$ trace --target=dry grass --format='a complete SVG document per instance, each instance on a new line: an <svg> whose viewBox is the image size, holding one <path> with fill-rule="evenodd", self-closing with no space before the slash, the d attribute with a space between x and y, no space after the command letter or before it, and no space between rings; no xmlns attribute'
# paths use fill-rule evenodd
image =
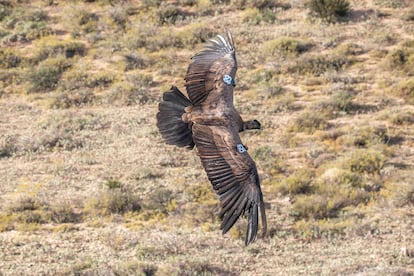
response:
<svg viewBox="0 0 414 276"><path fill-rule="evenodd" d="M326 24L309 17L310 8L299 1L250 1L170 0L160 8L160 1L100 1L0 1L0 187L0 274L115 275L315 275L410 275L414 274L413 187L414 162L413 51L412 2L401 0L351 1L350 9L339 23ZM269 235L246 248L242 244L246 223L243 219L225 237L219 232L218 203L196 154L163 144L155 126L157 103L163 92L173 84L183 87L183 79L190 57L214 34L223 32L223 25L231 30L235 39L239 64L235 101L244 118L257 118L265 128L261 132L243 133L242 138L256 161L262 181L268 217Z"/></svg>

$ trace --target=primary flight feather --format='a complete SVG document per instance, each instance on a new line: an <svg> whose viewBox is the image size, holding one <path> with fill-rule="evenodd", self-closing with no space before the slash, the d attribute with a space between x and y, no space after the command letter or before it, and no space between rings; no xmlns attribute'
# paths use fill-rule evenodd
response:
<svg viewBox="0 0 414 276"><path fill-rule="evenodd" d="M259 225L259 210L261 216L263 237L267 227L265 210L258 172L255 163L248 153L247 148L241 141L239 132L249 129L260 129L261 125L257 120L243 121L233 104L233 93L237 68L237 63L233 39L229 31L225 38L219 34L216 39L210 40L210 44L192 58L185 77L188 99L175 85L168 91L164 93L157 115L157 125L166 143L191 149L195 146L208 177L220 201L221 209L219 216L222 221L221 228L224 235L242 215L247 215L248 223L245 241L246 246L256 239Z"/></svg>

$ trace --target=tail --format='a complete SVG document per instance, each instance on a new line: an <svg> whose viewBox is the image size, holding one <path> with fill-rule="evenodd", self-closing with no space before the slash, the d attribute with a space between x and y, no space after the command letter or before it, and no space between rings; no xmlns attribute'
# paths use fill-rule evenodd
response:
<svg viewBox="0 0 414 276"><path fill-rule="evenodd" d="M191 125L182 121L181 116L185 113L184 108L192 104L185 95L176 87L172 86L170 90L164 93L162 102L159 103L159 111L157 114L157 126L163 138L167 144L175 145L179 147L185 147L189 149L193 149L194 145L192 136Z"/></svg>

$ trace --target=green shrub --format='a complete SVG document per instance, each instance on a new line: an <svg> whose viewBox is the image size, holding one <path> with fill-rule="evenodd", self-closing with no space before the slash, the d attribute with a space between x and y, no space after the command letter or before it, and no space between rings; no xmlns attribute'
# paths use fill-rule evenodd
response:
<svg viewBox="0 0 414 276"><path fill-rule="evenodd" d="M396 70L404 72L410 76L414 75L414 46L411 39L411 41L407 41L401 45L396 49L388 53L384 60L384 64L387 69L394 71Z"/></svg>
<svg viewBox="0 0 414 276"><path fill-rule="evenodd" d="M259 10L270 9L276 9L278 8L287 9L291 8L291 5L287 3L279 2L281 1L263 0L227 0L225 1L221 0L218 2L231 2L231 3L235 8L240 9L250 9L254 8Z"/></svg>
<svg viewBox="0 0 414 276"><path fill-rule="evenodd" d="M344 162L344 167L349 170L353 172L359 173L363 173L375 175L380 175L381 171L384 166L386 160L384 154L373 149L359 149L353 151L350 155Z"/></svg>
<svg viewBox="0 0 414 276"><path fill-rule="evenodd" d="M0 136L0 158L6 158L11 157L16 150L15 142L13 137L7 136Z"/></svg>
<svg viewBox="0 0 414 276"><path fill-rule="evenodd" d="M266 41L263 45L263 53L264 51L268 57L268 55L273 56L281 55L284 56L296 56L302 53L307 51L311 48L311 44L302 40L290 37L280 37L274 40Z"/></svg>
<svg viewBox="0 0 414 276"><path fill-rule="evenodd" d="M21 195L23 196L20 196L8 206L8 211L11 212L15 212L32 211L37 209L40 208L40 204L37 198L32 196L25 195Z"/></svg>
<svg viewBox="0 0 414 276"><path fill-rule="evenodd" d="M79 222L81 218L81 214L76 213L70 203L60 203L48 208L50 213L50 220L53 222L61 224L64 223L75 223Z"/></svg>
<svg viewBox="0 0 414 276"><path fill-rule="evenodd" d="M244 22L250 25L258 25L263 22L264 23L268 23L270 24L275 22L276 21L276 17L275 12L271 9L266 8L261 10L257 8L251 8L245 10L242 18L243 22Z"/></svg>
<svg viewBox="0 0 414 276"><path fill-rule="evenodd" d="M141 210L141 199L127 187L122 187L120 188L114 188L108 189L103 191L96 197L91 198L86 204L84 210L85 214L94 215L99 215L104 216L114 214L122 214L128 212L136 212Z"/></svg>
<svg viewBox="0 0 414 276"><path fill-rule="evenodd" d="M408 78L410 79L403 80L398 83L393 92L402 98L405 99L408 104L414 104L414 78Z"/></svg>
<svg viewBox="0 0 414 276"><path fill-rule="evenodd" d="M95 101L96 97L91 91L85 90L79 90L81 91L61 92L53 97L51 102L49 106L52 108L60 109L64 109L74 107L81 107L92 104Z"/></svg>
<svg viewBox="0 0 414 276"><path fill-rule="evenodd" d="M414 206L414 185L411 181L411 183L398 183L398 184L401 188L396 192L394 200L394 204L399 207L407 206Z"/></svg>
<svg viewBox="0 0 414 276"><path fill-rule="evenodd" d="M318 220L339 217L341 213L345 211L347 206L357 206L360 204L366 204L372 196L370 187L366 186L358 174L345 169L329 168L320 177L314 180L312 193L305 195L300 195L296 196L292 208L293 216L297 219L314 219Z"/></svg>
<svg viewBox="0 0 414 276"><path fill-rule="evenodd" d="M338 91L333 94L331 98L330 104L332 108L336 110L341 111L348 113L349 112L354 108L354 104L352 102L353 98L353 94L350 90L347 90L343 91Z"/></svg>
<svg viewBox="0 0 414 276"><path fill-rule="evenodd" d="M176 5L172 5L166 4L168 5L161 5L157 10L156 14L158 18L159 24L174 24L178 21L181 21L185 19L188 15L187 13L182 10Z"/></svg>
<svg viewBox="0 0 414 276"><path fill-rule="evenodd" d="M83 3L79 3L75 5L66 6L63 15L63 22L65 26L65 29L71 33L72 37L77 37L83 35L99 32L100 28L99 22L100 20L100 15L95 12L91 12L89 8Z"/></svg>
<svg viewBox="0 0 414 276"><path fill-rule="evenodd" d="M318 113L316 112L307 111L302 113L288 126L288 131L293 132L305 132L309 134L311 134L317 130L321 130L325 129L328 125L327 121Z"/></svg>
<svg viewBox="0 0 414 276"><path fill-rule="evenodd" d="M336 50L339 55L344 55L348 56L349 55L353 56L362 54L364 51L363 47L355 43L341 43L336 49Z"/></svg>
<svg viewBox="0 0 414 276"><path fill-rule="evenodd" d="M182 48L193 47L200 43L204 43L210 39L214 34L212 30L209 26L204 26L206 25L198 23L194 23L184 26L186 27L181 28L173 34L172 41L173 46Z"/></svg>
<svg viewBox="0 0 414 276"><path fill-rule="evenodd" d="M10 9L6 7L3 13L0 10L0 17L2 13L4 16L4 21L3 27L9 30L9 34L3 37L3 42L25 42L29 41L45 36L55 33L51 28L47 26L46 19L47 21L47 16L46 12L40 9L32 7L33 8L28 8L14 7Z"/></svg>
<svg viewBox="0 0 414 276"><path fill-rule="evenodd" d="M340 90L333 93L330 99L317 103L311 106L311 110L316 113L317 112L329 118L333 118L337 116L340 112L347 113L353 110L355 106L352 101L353 101L353 93L348 90L343 90L345 91Z"/></svg>
<svg viewBox="0 0 414 276"><path fill-rule="evenodd" d="M115 76L111 74L104 71L101 71L94 74L89 75L87 79L86 80L86 87L91 88L105 88L109 86L115 81Z"/></svg>
<svg viewBox="0 0 414 276"><path fill-rule="evenodd" d="M13 6L11 2L7 1L3 1L1 2L0 3L0 21L1 21L11 14L13 10Z"/></svg>
<svg viewBox="0 0 414 276"><path fill-rule="evenodd" d="M409 125L414 123L414 112L407 110L408 111L400 110L395 110L395 112L392 112L387 118L389 122L395 125Z"/></svg>
<svg viewBox="0 0 414 276"><path fill-rule="evenodd" d="M111 19L116 25L119 29L123 30L126 29L127 25L129 22L128 15L129 17L129 11L127 7L124 7L124 5L117 5L110 10L109 15Z"/></svg>
<svg viewBox="0 0 414 276"><path fill-rule="evenodd" d="M337 21L341 17L347 16L350 11L350 5L349 1L345 0L310 0L306 3L309 10L309 14L316 17L320 18L324 21L328 23L332 23Z"/></svg>
<svg viewBox="0 0 414 276"><path fill-rule="evenodd" d="M149 102L153 98L149 94L147 89L137 86L133 85L132 83L124 82L119 82L114 85L109 92L109 93L104 100L113 104L124 105L128 105L145 104Z"/></svg>
<svg viewBox="0 0 414 276"><path fill-rule="evenodd" d="M358 130L358 132L353 134L355 135L352 137L353 143L353 145L359 147L367 147L367 146L376 144L381 143L385 143L388 139L388 137L386 133L386 128L382 127L366 127Z"/></svg>
<svg viewBox="0 0 414 276"><path fill-rule="evenodd" d="M21 22L15 26L14 30L7 35L1 40L7 43L20 42L26 42L34 40L43 37L54 34L54 31L44 22Z"/></svg>
<svg viewBox="0 0 414 276"><path fill-rule="evenodd" d="M284 194L296 195L299 194L306 194L312 192L313 188L312 185L312 181L314 176L313 174L310 170L306 169L302 169L297 171L293 174L283 180L280 185L278 191Z"/></svg>
<svg viewBox="0 0 414 276"><path fill-rule="evenodd" d="M374 4L382 7L393 8L398 8L405 7L405 0L373 0Z"/></svg>
<svg viewBox="0 0 414 276"><path fill-rule="evenodd" d="M343 55L307 55L305 56L301 56L296 62L296 63L289 67L289 71L295 73L302 74L310 74L314 76L319 76L323 74L328 71L340 71L344 67L350 64L352 61Z"/></svg>
<svg viewBox="0 0 414 276"><path fill-rule="evenodd" d="M67 59L63 57L57 57L48 59L42 62L30 71L27 78L30 86L30 92L42 92L50 90L56 88L61 77L64 71L65 71L71 67L71 63Z"/></svg>
<svg viewBox="0 0 414 276"><path fill-rule="evenodd" d="M292 207L292 215L296 220L303 219L322 219L326 218L335 217L338 210L341 207L339 201L338 203L330 199L325 196L319 195L301 195L296 197L295 201Z"/></svg>
<svg viewBox="0 0 414 276"><path fill-rule="evenodd" d="M140 69L144 68L149 64L149 60L147 59L146 55L141 55L133 53L129 53L131 54L126 54L124 55L125 67L125 71L133 70L136 69Z"/></svg>
<svg viewBox="0 0 414 276"><path fill-rule="evenodd" d="M126 80L119 82L115 83L111 88L108 94L104 100L113 103L124 105L145 104L153 101L157 98L153 94L149 93L149 88L153 82L151 75L141 74L131 74L126 77Z"/></svg>
<svg viewBox="0 0 414 276"><path fill-rule="evenodd" d="M339 187L345 187L349 189L356 188L354 189L359 189L363 187L362 177L357 172L353 172L349 170L337 168L338 167L332 167L334 168L329 168L325 170L323 174L319 177L315 186L316 193L327 194L332 194L336 192Z"/></svg>
<svg viewBox="0 0 414 276"><path fill-rule="evenodd" d="M20 65L21 61L21 60L20 56L13 51L9 49L0 49L0 69L7 69L16 67Z"/></svg>
<svg viewBox="0 0 414 276"><path fill-rule="evenodd" d="M111 178L107 180L105 184L109 189L112 189L121 188L122 184L118 179Z"/></svg>
<svg viewBox="0 0 414 276"><path fill-rule="evenodd" d="M82 56L86 55L86 47L84 43L75 41L70 41L72 40L66 41L57 40L54 38L46 38L41 40L37 44L36 42L36 47L37 51L34 58L32 59L34 63L37 63L51 57L64 56L67 58L71 58L77 55Z"/></svg>

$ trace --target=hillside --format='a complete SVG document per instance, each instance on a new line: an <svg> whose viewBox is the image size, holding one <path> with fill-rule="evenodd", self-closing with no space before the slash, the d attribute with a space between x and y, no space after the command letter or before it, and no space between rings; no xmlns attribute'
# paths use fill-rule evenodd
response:
<svg viewBox="0 0 414 276"><path fill-rule="evenodd" d="M414 275L414 3L409 0L378 0L350 1L350 10L345 14L322 18L302 1L232 0L150 0L134 1L110 0L58 1L53 0L31 1L3 0L0 6L0 275L339 275ZM191 58L211 38L222 33L228 28L234 37L239 67L236 78L235 104L244 119L258 119L264 130L241 133L243 142L256 162L261 179L268 219L268 236L245 248L244 241L246 222L244 218L226 235L221 235L218 201L195 152L164 145L155 123L158 102L172 84L184 89L184 76Z"/></svg>

